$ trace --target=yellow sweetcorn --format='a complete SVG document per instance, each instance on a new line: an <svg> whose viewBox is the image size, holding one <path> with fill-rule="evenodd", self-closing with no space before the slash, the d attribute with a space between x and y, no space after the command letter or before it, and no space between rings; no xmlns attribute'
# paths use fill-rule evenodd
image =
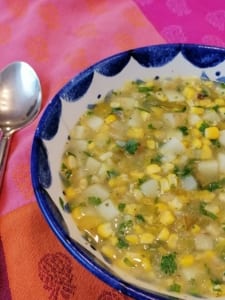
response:
<svg viewBox="0 0 225 300"><path fill-rule="evenodd" d="M84 216L83 208L80 206L77 207L72 210L72 217L76 220L80 219L83 215Z"/></svg>
<svg viewBox="0 0 225 300"><path fill-rule="evenodd" d="M169 174L168 174L167 178L170 185L172 188L172 186L175 187L177 186L178 182L176 174L171 173Z"/></svg>
<svg viewBox="0 0 225 300"><path fill-rule="evenodd" d="M100 224L97 228L97 231L100 236L100 237L104 238L108 238L113 234L113 230L110 222L108 222Z"/></svg>
<svg viewBox="0 0 225 300"><path fill-rule="evenodd" d="M191 147L194 149L201 149L202 145L202 143L201 139L197 138L195 138L192 140Z"/></svg>
<svg viewBox="0 0 225 300"><path fill-rule="evenodd" d="M77 194L76 189L72 186L70 186L64 190L66 196L68 200L72 200Z"/></svg>
<svg viewBox="0 0 225 300"><path fill-rule="evenodd" d="M162 241L167 241L169 237L170 233L170 232L167 227L163 227L159 234L158 233L158 237L157 238Z"/></svg>
<svg viewBox="0 0 225 300"><path fill-rule="evenodd" d="M130 204L126 204L124 211L125 213L133 216L137 213L138 207L139 206L135 203L128 203Z"/></svg>
<svg viewBox="0 0 225 300"><path fill-rule="evenodd" d="M211 139L209 140L214 140L219 138L219 129L215 126L210 127L206 128L204 133L206 138Z"/></svg>
<svg viewBox="0 0 225 300"><path fill-rule="evenodd" d="M116 257L116 253L114 247L113 247L109 245L103 245L103 247L101 249L102 254L107 257L111 259L116 259L117 255Z"/></svg>
<svg viewBox="0 0 225 300"><path fill-rule="evenodd" d="M148 148L152 150L156 148L156 142L152 139L148 139L150 140L147 140L146 144Z"/></svg>
<svg viewBox="0 0 225 300"><path fill-rule="evenodd" d="M139 235L141 245L142 244L150 244L155 240L155 236L151 233L146 232L144 233L143 233Z"/></svg>
<svg viewBox="0 0 225 300"><path fill-rule="evenodd" d="M165 203L160 202L155 205L159 212L167 211L168 209L168 205Z"/></svg>
<svg viewBox="0 0 225 300"><path fill-rule="evenodd" d="M187 255L183 255L181 258L180 256L179 263L182 267L188 267L194 264L194 256L190 254L185 254Z"/></svg>
<svg viewBox="0 0 225 300"><path fill-rule="evenodd" d="M191 111L193 114L202 115L205 111L205 109L200 107L193 106L192 108L191 106Z"/></svg>
<svg viewBox="0 0 225 300"><path fill-rule="evenodd" d="M189 100L193 99L196 95L196 93L195 89L189 86L185 87L183 91L183 95Z"/></svg>
<svg viewBox="0 0 225 300"><path fill-rule="evenodd" d="M223 106L224 107L219 107L218 111L223 115L225 115L225 107Z"/></svg>
<svg viewBox="0 0 225 300"><path fill-rule="evenodd" d="M170 190L170 186L169 182L167 178L161 178L159 182L160 182L160 188L161 192L166 192Z"/></svg>
<svg viewBox="0 0 225 300"><path fill-rule="evenodd" d="M191 231L194 235L195 234L199 233L201 229L199 225L195 224L194 224L191 229Z"/></svg>
<svg viewBox="0 0 225 300"><path fill-rule="evenodd" d="M116 115L115 114L111 114L107 116L104 121L105 121L105 123L109 125L110 124L116 121L117 119Z"/></svg>
<svg viewBox="0 0 225 300"><path fill-rule="evenodd" d="M146 170L145 168L146 174L151 175L157 173L159 173L161 171L161 167L159 165L155 164L149 164L151 165L147 165Z"/></svg>
<svg viewBox="0 0 225 300"><path fill-rule="evenodd" d="M176 233L172 233L169 237L167 241L168 247L171 249L176 249L177 244L178 240L178 235Z"/></svg>
<svg viewBox="0 0 225 300"><path fill-rule="evenodd" d="M145 111L141 111L141 113L140 111L141 117L143 121L147 121L150 115L150 113Z"/></svg>
<svg viewBox="0 0 225 300"><path fill-rule="evenodd" d="M225 104L225 99L221 98L216 98L214 101L215 105L224 106Z"/></svg>
<svg viewBox="0 0 225 300"><path fill-rule="evenodd" d="M202 136L201 132L199 130L200 125L201 127L202 122L201 120L201 122L197 122L196 125L197 128L191 128L190 131L190 135L197 138L201 138Z"/></svg>
<svg viewBox="0 0 225 300"><path fill-rule="evenodd" d="M141 265L145 271L149 271L153 268L152 267L150 260L148 258L144 257L143 259L142 257L141 264Z"/></svg>
<svg viewBox="0 0 225 300"><path fill-rule="evenodd" d="M131 127L133 128L129 128L127 131L127 135L129 138L142 139L144 138L144 132L143 128L139 127Z"/></svg>
<svg viewBox="0 0 225 300"><path fill-rule="evenodd" d="M159 219L160 223L161 223L166 226L169 225L173 224L175 220L175 218L171 211L167 210L166 210L162 212L161 211Z"/></svg>
<svg viewBox="0 0 225 300"><path fill-rule="evenodd" d="M203 159L208 159L212 158L212 153L213 155L211 148L207 145L203 145L201 151L201 157L200 155L201 159L205 160Z"/></svg>
<svg viewBox="0 0 225 300"><path fill-rule="evenodd" d="M136 234L141 234L145 231L144 230L140 225L136 224L134 224L133 229Z"/></svg>
<svg viewBox="0 0 225 300"><path fill-rule="evenodd" d="M129 174L133 179L137 179L145 177L144 176L144 172L139 171L135 170L131 171Z"/></svg>
<svg viewBox="0 0 225 300"><path fill-rule="evenodd" d="M137 245L139 243L139 239L137 235L135 234L127 234L125 237L125 238L130 244Z"/></svg>
<svg viewBox="0 0 225 300"><path fill-rule="evenodd" d="M76 220L78 228L81 230L87 229L88 230L92 230L92 229L97 227L98 225L102 223L102 218L98 216L92 215L85 215L80 218Z"/></svg>
<svg viewBox="0 0 225 300"><path fill-rule="evenodd" d="M88 150L93 150L95 148L95 144L92 140L90 143L89 141L87 148L88 146Z"/></svg>

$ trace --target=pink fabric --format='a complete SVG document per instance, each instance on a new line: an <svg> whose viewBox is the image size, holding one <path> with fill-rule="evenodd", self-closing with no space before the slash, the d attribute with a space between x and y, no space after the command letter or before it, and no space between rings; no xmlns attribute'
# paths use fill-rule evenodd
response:
<svg viewBox="0 0 225 300"><path fill-rule="evenodd" d="M224 0L206 0L202 1L190 0L134 0L138 5L149 20L154 24L156 28L162 36L168 42L177 43L175 42L198 43L220 46L225 46L225 4Z"/></svg>
<svg viewBox="0 0 225 300"><path fill-rule="evenodd" d="M43 99L42 112L53 95L71 78L80 71L99 60L120 51L149 44L156 44L164 42L164 40L142 14L132 0L126 0L114 2L109 0L61 1L50 1L44 0L36 1L22 0L18 1L10 0L5 0L0 2L0 51L1 55L0 68L15 60L23 60L31 64L39 75L43 89ZM0 205L0 216L25 204L35 201L30 178L30 154L33 135L39 117L32 125L16 133L13 138L2 191Z"/></svg>

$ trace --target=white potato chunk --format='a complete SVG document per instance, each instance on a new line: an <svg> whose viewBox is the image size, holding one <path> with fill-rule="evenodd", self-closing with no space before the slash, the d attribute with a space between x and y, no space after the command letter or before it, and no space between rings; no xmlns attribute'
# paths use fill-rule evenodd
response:
<svg viewBox="0 0 225 300"><path fill-rule="evenodd" d="M153 179L150 179L146 181L142 184L141 184L140 188L144 195L147 196L156 197L158 195L159 191L159 185L157 181Z"/></svg>
<svg viewBox="0 0 225 300"><path fill-rule="evenodd" d="M108 190L104 185L99 184L95 183L97 184L90 185L86 190L84 193L86 197L93 197L91 196L97 197L104 201L105 200L107 199L109 195L109 191Z"/></svg>
<svg viewBox="0 0 225 300"><path fill-rule="evenodd" d="M108 220L111 220L116 217L119 213L118 209L117 208L114 204L111 199L108 199L106 200L100 204L101 205L96 206L96 208L99 214L103 217Z"/></svg>

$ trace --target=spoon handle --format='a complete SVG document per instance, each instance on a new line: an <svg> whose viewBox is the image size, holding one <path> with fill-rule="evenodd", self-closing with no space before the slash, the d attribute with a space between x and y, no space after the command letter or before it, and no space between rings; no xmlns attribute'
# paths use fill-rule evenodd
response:
<svg viewBox="0 0 225 300"><path fill-rule="evenodd" d="M8 154L10 145L11 137L10 135L5 135L3 134L2 138L1 136L0 147L0 192L2 186L4 175L6 166Z"/></svg>

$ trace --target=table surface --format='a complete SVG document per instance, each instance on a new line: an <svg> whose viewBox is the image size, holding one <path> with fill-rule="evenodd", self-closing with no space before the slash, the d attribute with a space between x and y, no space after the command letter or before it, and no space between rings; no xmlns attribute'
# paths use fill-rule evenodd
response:
<svg viewBox="0 0 225 300"><path fill-rule="evenodd" d="M225 47L225 11L224 0L205 1L185 0L77 0L56 1L1 0L0 5L0 51L1 55L0 69L13 61L23 60L31 64L39 75L41 81L43 96L43 102L41 112L32 124L20 131L15 133L12 139L0 201L0 299L8 300L41 299L59 300L63 299L90 300L114 300L131 299L99 280L71 257L57 240L47 225L38 207L32 188L30 174L30 155L33 135L38 122L47 104L58 90L71 78L92 64L110 55L133 48L149 45L167 43L198 43Z"/></svg>

